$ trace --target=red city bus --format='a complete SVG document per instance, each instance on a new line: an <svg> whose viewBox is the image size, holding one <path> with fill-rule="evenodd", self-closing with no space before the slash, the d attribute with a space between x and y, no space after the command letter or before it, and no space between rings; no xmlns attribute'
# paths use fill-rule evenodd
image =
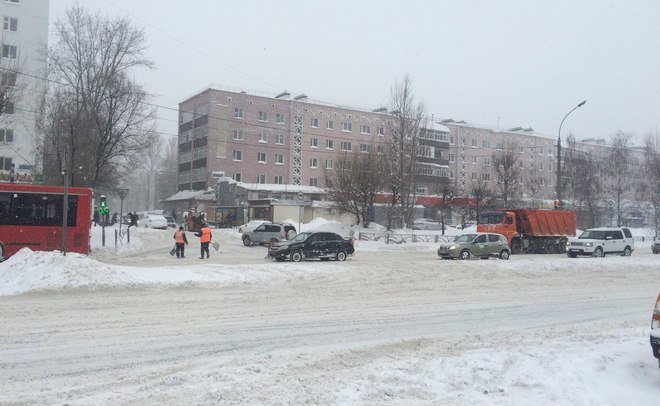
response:
<svg viewBox="0 0 660 406"><path fill-rule="evenodd" d="M0 183L0 260L5 260L25 246L36 251L44 251L61 250L62 246L63 200L64 188L60 186L50 186L10 183ZM87 188L71 187L68 191L67 240L67 251L88 254L90 250L90 241L92 190Z"/></svg>

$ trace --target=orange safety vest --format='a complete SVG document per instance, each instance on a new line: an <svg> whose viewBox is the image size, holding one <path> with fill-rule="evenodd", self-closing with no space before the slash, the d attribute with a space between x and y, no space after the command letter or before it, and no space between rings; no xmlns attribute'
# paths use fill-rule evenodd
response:
<svg viewBox="0 0 660 406"><path fill-rule="evenodd" d="M201 234L200 238L200 242L204 243L206 242L210 242L211 238L211 232L210 228L206 227L205 227L200 230Z"/></svg>
<svg viewBox="0 0 660 406"><path fill-rule="evenodd" d="M174 236L175 242L175 243L179 244L183 244L185 243L184 238L184 231L179 230L177 231L176 231Z"/></svg>

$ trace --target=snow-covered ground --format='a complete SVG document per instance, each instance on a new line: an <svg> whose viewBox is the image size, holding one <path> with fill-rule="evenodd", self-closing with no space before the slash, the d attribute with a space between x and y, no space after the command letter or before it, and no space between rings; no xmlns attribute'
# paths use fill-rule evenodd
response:
<svg viewBox="0 0 660 406"><path fill-rule="evenodd" d="M236 230L212 230L221 248L207 260L199 260L199 240L190 233L185 260L170 256L173 231L131 229L131 243L114 248L113 229L106 228L106 247L101 247L100 227L94 227L91 256L23 250L0 266L0 404L363 404L576 404L653 405L660 399L660 370L648 344L651 311L660 286L660 255L652 255L649 242L638 242L632 257L568 258L564 255L516 255L509 260L439 261L434 243L388 245L381 242L356 241L356 254L345 262L277 263L265 258L266 247L244 247ZM318 227L348 235L348 227L319 220L303 226L303 231Z"/></svg>

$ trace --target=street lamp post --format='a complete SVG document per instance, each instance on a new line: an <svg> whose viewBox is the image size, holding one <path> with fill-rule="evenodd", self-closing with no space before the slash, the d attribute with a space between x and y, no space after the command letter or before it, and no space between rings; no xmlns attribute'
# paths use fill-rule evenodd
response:
<svg viewBox="0 0 660 406"><path fill-rule="evenodd" d="M561 185L561 130L563 123L568 116L575 110L580 107L586 104L586 100L584 100L566 114L562 120L560 124L558 132L557 149L557 169L556 192L556 197L560 209L563 209L563 205L561 193L562 192Z"/></svg>
<svg viewBox="0 0 660 406"><path fill-rule="evenodd" d="M123 202L129 190L130 189L120 188L117 191L120 197L120 204L119 225L119 233L121 233L121 229L123 217Z"/></svg>

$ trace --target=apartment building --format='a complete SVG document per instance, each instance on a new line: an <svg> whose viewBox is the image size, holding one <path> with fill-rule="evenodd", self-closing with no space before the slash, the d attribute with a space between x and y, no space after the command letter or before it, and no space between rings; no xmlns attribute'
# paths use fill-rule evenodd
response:
<svg viewBox="0 0 660 406"><path fill-rule="evenodd" d="M33 182L40 177L35 172L36 161L35 138L37 132L35 122L40 98L45 90L45 82L38 78L45 77L46 65L44 52L47 47L49 16L49 0L1 0L0 5L0 13L3 19L3 29L1 38L0 71L0 85L5 89L12 88L13 96L0 117L0 180L7 181L12 177L16 181Z"/></svg>
<svg viewBox="0 0 660 406"><path fill-rule="evenodd" d="M244 183L285 184L325 187L324 170L337 168L342 154L354 151L369 152L372 147L384 153L386 140L392 127L393 116L384 109L369 111L315 101L304 95L293 96L286 91L274 97L208 88L179 104L179 143L178 190L202 190L214 186L214 177L225 176ZM436 125L423 131L420 137L420 190L429 193L442 177L448 177L448 127Z"/></svg>

